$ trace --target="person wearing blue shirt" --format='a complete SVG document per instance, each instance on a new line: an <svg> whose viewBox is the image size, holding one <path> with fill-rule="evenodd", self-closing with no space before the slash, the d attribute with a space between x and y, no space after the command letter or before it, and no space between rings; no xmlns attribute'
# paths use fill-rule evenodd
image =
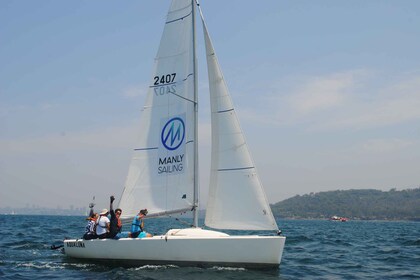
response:
<svg viewBox="0 0 420 280"><path fill-rule="evenodd" d="M152 237L153 235L144 231L144 223L143 219L148 213L147 209L141 209L136 217L134 217L131 228L130 237L133 238L137 238Z"/></svg>

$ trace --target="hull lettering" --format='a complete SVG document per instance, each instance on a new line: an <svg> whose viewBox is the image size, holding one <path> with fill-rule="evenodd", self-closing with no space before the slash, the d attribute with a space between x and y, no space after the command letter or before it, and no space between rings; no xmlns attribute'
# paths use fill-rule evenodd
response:
<svg viewBox="0 0 420 280"><path fill-rule="evenodd" d="M83 241L77 241L73 242L68 242L66 243L66 247L76 247L85 248L85 245Z"/></svg>

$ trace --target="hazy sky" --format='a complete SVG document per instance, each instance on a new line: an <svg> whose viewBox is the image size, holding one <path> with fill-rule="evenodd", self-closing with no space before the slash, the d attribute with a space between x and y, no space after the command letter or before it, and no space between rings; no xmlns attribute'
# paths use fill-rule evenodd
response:
<svg viewBox="0 0 420 280"><path fill-rule="evenodd" d="M202 0L201 3L216 50L245 134L270 202L276 202L298 194L340 189L371 188L387 190L419 187L420 178L420 1L357 0L353 1L274 0L256 1L232 0ZM35 205L50 207L86 206L94 194L100 207L106 206L110 194L120 197L135 143L138 123L169 3L165 0L108 1L2 0L0 4L0 207ZM202 199L206 202L209 167L210 123L207 79L201 26L198 30L200 74L200 144Z"/></svg>

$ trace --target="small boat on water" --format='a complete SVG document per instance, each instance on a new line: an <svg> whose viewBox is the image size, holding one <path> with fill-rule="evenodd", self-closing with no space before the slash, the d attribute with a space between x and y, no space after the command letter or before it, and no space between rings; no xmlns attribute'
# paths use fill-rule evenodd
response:
<svg viewBox="0 0 420 280"><path fill-rule="evenodd" d="M348 221L348 218L336 216L332 216L330 219L331 221L335 221L346 222Z"/></svg>

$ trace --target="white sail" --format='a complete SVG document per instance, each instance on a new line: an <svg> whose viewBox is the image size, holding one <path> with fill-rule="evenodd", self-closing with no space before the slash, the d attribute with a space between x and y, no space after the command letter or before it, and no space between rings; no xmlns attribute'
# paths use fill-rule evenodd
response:
<svg viewBox="0 0 420 280"><path fill-rule="evenodd" d="M211 105L212 139L210 188L206 214L205 224L210 227L219 229L260 230L277 230L278 228L257 173L237 117L211 41L203 18L202 17L206 49Z"/></svg>
<svg viewBox="0 0 420 280"><path fill-rule="evenodd" d="M124 217L134 216L142 208L147 208L150 215L159 215L184 211L193 207L194 161L194 84L193 37L192 0L175 0L170 6L155 63L153 74L148 92L147 100L141 116L141 122L139 127L140 135L133 155L124 189L119 205L123 210Z"/></svg>

